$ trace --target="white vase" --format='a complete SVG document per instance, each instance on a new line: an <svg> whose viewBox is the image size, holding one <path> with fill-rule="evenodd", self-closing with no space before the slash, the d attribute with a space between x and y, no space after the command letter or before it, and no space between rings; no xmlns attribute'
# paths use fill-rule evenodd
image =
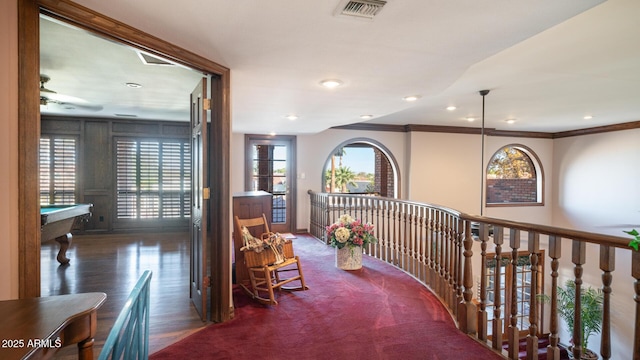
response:
<svg viewBox="0 0 640 360"><path fill-rule="evenodd" d="M361 246L356 246L352 247L346 246L341 249L336 248L336 267L343 270L357 270L362 268L362 262L363 250Z"/></svg>

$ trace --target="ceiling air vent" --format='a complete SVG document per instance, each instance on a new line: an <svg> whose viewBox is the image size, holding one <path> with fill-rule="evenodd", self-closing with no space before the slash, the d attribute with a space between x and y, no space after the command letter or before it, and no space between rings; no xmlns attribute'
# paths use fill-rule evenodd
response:
<svg viewBox="0 0 640 360"><path fill-rule="evenodd" d="M175 65L171 63L162 59L142 52L138 50L136 50L137 53L142 62L146 65L159 65L168 66L172 66Z"/></svg>
<svg viewBox="0 0 640 360"><path fill-rule="evenodd" d="M336 10L336 15L347 16L369 19L373 19L381 10L386 3L386 1L378 0L344 0L346 1L341 1Z"/></svg>

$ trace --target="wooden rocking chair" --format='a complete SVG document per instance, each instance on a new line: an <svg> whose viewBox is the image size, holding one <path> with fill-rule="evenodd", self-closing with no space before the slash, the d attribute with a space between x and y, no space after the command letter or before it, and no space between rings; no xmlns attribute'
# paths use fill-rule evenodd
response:
<svg viewBox="0 0 640 360"><path fill-rule="evenodd" d="M307 290L299 258L293 252L292 240L288 240L284 245L285 260L275 265L276 257L271 249L266 249L259 253L250 250L235 252L240 255L236 258L236 282L253 298L264 304L277 304L274 295L274 290ZM260 238L271 234L264 213L261 218L241 219L237 216L234 217L234 240L236 249L244 243L242 227L247 227L252 236ZM286 287L284 285L294 281L300 281L300 286ZM284 278L280 275L288 272L297 272L297 275Z"/></svg>

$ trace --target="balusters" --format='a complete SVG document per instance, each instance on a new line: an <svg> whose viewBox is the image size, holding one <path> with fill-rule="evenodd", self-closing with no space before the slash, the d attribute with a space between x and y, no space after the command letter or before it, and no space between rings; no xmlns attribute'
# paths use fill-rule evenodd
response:
<svg viewBox="0 0 640 360"><path fill-rule="evenodd" d="M612 291L611 286L613 277L611 272L615 270L615 249L608 246L600 245L600 268L603 272L602 275L603 289L603 313L601 335L601 355L603 360L608 360L611 356L611 322L610 311L611 307L610 296Z"/></svg>
<svg viewBox="0 0 640 360"><path fill-rule="evenodd" d="M442 270L443 268L442 278L443 282L442 291L444 295L444 299L445 303L450 304L449 277L450 276L449 269L449 246L450 242L449 225L449 217L447 213L442 213L442 238L443 244Z"/></svg>
<svg viewBox="0 0 640 360"><path fill-rule="evenodd" d="M527 349L528 359L538 359L538 307L539 309L538 302L536 295L538 294L538 269L539 247L539 234L534 232L528 232L528 250L530 254L530 259L531 277L529 293L530 294L529 321L529 333L527 336Z"/></svg>
<svg viewBox="0 0 640 360"><path fill-rule="evenodd" d="M391 242L390 219L391 214L390 213L391 202L387 201L385 205L385 210L384 214L386 227L385 244L385 248L383 250L383 260L389 263L390 257L390 247L392 246Z"/></svg>
<svg viewBox="0 0 640 360"><path fill-rule="evenodd" d="M410 205L403 203L401 205L401 212L400 217L402 221L400 228L401 230L399 238L401 245L401 253L400 262L398 266L402 269L408 272L408 259L410 250L409 247L409 241L408 236L410 214L408 210Z"/></svg>
<svg viewBox="0 0 640 360"><path fill-rule="evenodd" d="M456 303L461 303L463 300L463 286L462 288L463 275L462 274L463 264L462 260L463 256L464 226L464 222L458 218L456 222L457 235L456 236L456 281L455 279L456 287ZM457 316L457 306L455 306L452 309Z"/></svg>
<svg viewBox="0 0 640 360"><path fill-rule="evenodd" d="M388 250L389 254L388 255L387 262L393 265L395 260L395 252L396 248L395 237L396 228L395 215L395 210L396 204L392 202L389 205L389 246Z"/></svg>
<svg viewBox="0 0 640 360"><path fill-rule="evenodd" d="M370 214L371 208L370 198L366 197L368 198L362 198L362 205L364 209L363 215L361 219L362 223L364 224L369 223L371 222L370 218L371 218ZM371 256L372 252L372 244L368 245L366 249L364 249L366 254Z"/></svg>
<svg viewBox="0 0 640 360"><path fill-rule="evenodd" d="M427 252L426 243L425 231L426 223L426 213L427 209L424 207L420 207L419 210L420 214L418 226L419 252L419 259L418 263L420 275L420 279L424 284L428 284L428 279L426 267L426 250Z"/></svg>
<svg viewBox="0 0 640 360"><path fill-rule="evenodd" d="M373 250L372 251L372 256L377 257L375 258L380 258L381 235L380 230L380 208L382 203L380 199L373 199L373 207L371 217L372 215L372 222L374 225L374 236L378 239L377 243L372 245Z"/></svg>
<svg viewBox="0 0 640 360"><path fill-rule="evenodd" d="M478 338L483 341L487 341L487 320L488 318L486 310L486 297L487 293L486 289L487 267L487 258L486 254L488 235L488 229L487 224L481 222L479 229L479 238L481 245L481 252L480 285L478 297L479 297L478 326Z"/></svg>
<svg viewBox="0 0 640 360"><path fill-rule="evenodd" d="M459 304L458 313L458 319L460 330L468 334L477 334L477 327L476 308L472 301L473 295L473 283L472 260L473 253L472 249L473 245L473 238L471 232L470 222L465 220L464 261L464 276L463 281L464 289L463 293L464 303Z"/></svg>
<svg viewBox="0 0 640 360"><path fill-rule="evenodd" d="M455 306L454 288L455 262L455 240L456 242L455 232L453 226L454 219L452 214L447 214L447 249L449 255L447 258L447 279L449 283L449 287L447 292L450 300L450 308Z"/></svg>
<svg viewBox="0 0 640 360"><path fill-rule="evenodd" d="M586 261L586 243L578 240L572 240L572 262L574 263L575 287L574 327L572 336L573 342L573 354L575 359L580 359L582 352L582 345L583 347L581 330L582 326L581 307L582 299L581 300L582 289L582 284L583 266Z"/></svg>
<svg viewBox="0 0 640 360"><path fill-rule="evenodd" d="M434 221L435 213L434 215L435 210L430 208L429 210L427 232L427 238L428 270L429 274L428 276L429 280L428 285L433 288L435 285L435 262L434 258L435 256L435 252L434 248L435 246L434 231L435 225Z"/></svg>
<svg viewBox="0 0 640 360"><path fill-rule="evenodd" d="M552 278L551 287L551 299L550 303L551 307L550 320L550 327L549 344L547 347L547 358L551 360L559 360L560 358L559 340L558 313L557 301L558 297L558 277L559 259L561 256L561 237L549 236L549 257L552 259L551 264L551 280Z"/></svg>
<svg viewBox="0 0 640 360"><path fill-rule="evenodd" d="M442 211L437 211L437 240L438 244L437 249L437 262L438 274L439 278L437 290L440 296L442 296L444 291L444 280L445 276L444 259L444 224L443 225L444 219L443 220L444 215Z"/></svg>
<svg viewBox="0 0 640 360"><path fill-rule="evenodd" d="M420 257L418 254L418 242L417 240L418 236L416 232L416 224L418 221L418 214L416 214L418 209L416 205L412 204L408 206L411 211L409 222L409 274L411 274L417 278L419 278L417 261L418 262Z"/></svg>
<svg viewBox="0 0 640 360"><path fill-rule="evenodd" d="M512 272L515 276L512 276L511 295L510 324L508 330L508 340L509 344L508 357L511 359L518 360L519 336L518 319L517 294L517 275L518 250L520 246L520 230L516 229L510 229L510 247L512 248L511 265Z"/></svg>
<svg viewBox="0 0 640 360"><path fill-rule="evenodd" d="M497 350L502 348L503 336L502 316L501 312L502 300L502 265L502 246L504 239L504 231L502 227L494 227L493 235L495 247L495 260L496 264L494 270L494 285L493 289L494 297L492 331L493 342L492 343L492 347Z"/></svg>

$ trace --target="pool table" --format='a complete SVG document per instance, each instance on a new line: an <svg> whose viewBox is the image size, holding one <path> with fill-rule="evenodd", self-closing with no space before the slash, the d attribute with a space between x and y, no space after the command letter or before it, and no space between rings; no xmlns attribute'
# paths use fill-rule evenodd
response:
<svg viewBox="0 0 640 360"><path fill-rule="evenodd" d="M83 221L88 221L91 216L92 204L56 205L45 205L41 206L41 243L55 239L60 245L60 249L56 258L60 264L68 264L70 260L66 256L66 252L70 245L72 240L72 236L71 231L78 222Z"/></svg>

